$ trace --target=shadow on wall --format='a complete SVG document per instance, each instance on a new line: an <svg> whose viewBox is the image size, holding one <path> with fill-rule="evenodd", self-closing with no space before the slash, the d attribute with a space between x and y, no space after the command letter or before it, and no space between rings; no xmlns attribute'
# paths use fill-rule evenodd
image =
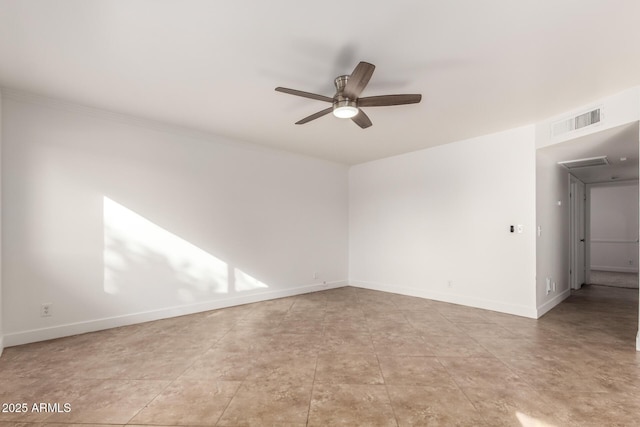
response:
<svg viewBox="0 0 640 427"><path fill-rule="evenodd" d="M185 304L197 302L212 295L251 291L269 287L265 283L217 258L200 248L160 227L142 216L105 196L103 200L104 247L103 255L104 265L103 289L105 293L112 295L126 295L137 299L154 300L160 295L169 295L173 299Z"/></svg>

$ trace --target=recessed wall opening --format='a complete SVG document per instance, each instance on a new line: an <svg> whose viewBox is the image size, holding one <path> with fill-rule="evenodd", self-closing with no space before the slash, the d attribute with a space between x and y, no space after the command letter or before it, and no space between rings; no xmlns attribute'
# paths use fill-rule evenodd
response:
<svg viewBox="0 0 640 427"><path fill-rule="evenodd" d="M638 250L638 194L640 127L637 121L545 147L537 150L537 220L539 228L537 240L537 264L538 300L548 301L554 298L563 299L590 287L601 287L600 293L626 297L638 301L637 281L639 257ZM629 337L630 346L635 341L635 337ZM551 286L545 286L545 281L551 282Z"/></svg>

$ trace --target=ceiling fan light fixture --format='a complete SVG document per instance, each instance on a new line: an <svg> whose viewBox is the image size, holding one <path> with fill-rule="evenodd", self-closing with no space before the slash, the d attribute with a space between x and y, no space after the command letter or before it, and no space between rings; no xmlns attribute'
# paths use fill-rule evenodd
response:
<svg viewBox="0 0 640 427"><path fill-rule="evenodd" d="M349 106L340 106L342 107L338 107L334 108L333 113L335 117L342 118L350 118L355 117L358 113L359 111L357 107Z"/></svg>
<svg viewBox="0 0 640 427"><path fill-rule="evenodd" d="M333 109L333 113L335 117L342 118L353 118L358 114L359 110L355 101L345 98L340 97L334 102Z"/></svg>

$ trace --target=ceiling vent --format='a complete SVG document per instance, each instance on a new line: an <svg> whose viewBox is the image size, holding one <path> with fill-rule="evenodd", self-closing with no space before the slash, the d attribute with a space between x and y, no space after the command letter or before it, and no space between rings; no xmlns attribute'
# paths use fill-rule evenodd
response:
<svg viewBox="0 0 640 427"><path fill-rule="evenodd" d="M602 118L602 108L600 107L576 116L556 122L551 125L552 136L558 136L590 126L600 123Z"/></svg>
<svg viewBox="0 0 640 427"><path fill-rule="evenodd" d="M561 165L565 167L570 170L587 167L600 166L608 165L609 163L606 156L595 157L582 159L572 160L557 162Z"/></svg>

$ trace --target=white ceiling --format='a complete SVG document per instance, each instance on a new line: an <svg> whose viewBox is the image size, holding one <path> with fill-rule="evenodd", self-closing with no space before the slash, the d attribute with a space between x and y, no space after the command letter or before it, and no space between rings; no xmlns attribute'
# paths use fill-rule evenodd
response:
<svg viewBox="0 0 640 427"><path fill-rule="evenodd" d="M640 2L636 0L543 0L362 1L236 0L232 1L98 0L17 1L0 0L0 86L155 120L290 151L353 164L533 123L640 84ZM374 125L366 131L330 115L298 127L293 122L326 107L325 103L274 92L277 85L333 96L333 77L349 73L361 59L378 66L363 96L396 93L423 93L422 104L366 109Z"/></svg>

